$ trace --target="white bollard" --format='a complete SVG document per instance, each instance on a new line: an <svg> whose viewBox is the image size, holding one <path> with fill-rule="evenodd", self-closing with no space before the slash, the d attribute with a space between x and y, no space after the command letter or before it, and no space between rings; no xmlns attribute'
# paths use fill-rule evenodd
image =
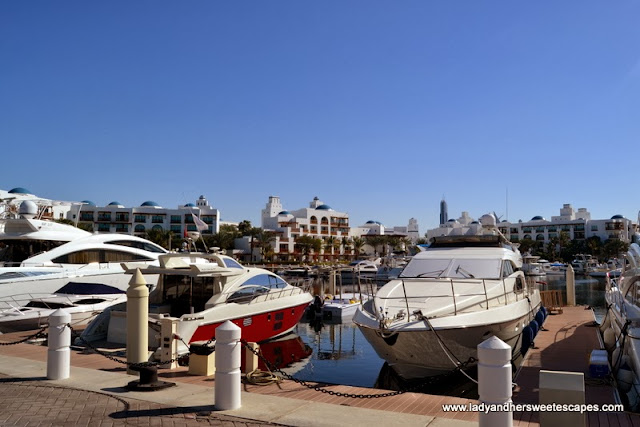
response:
<svg viewBox="0 0 640 427"><path fill-rule="evenodd" d="M512 376L511 357L512 351L511 346L494 336L477 345L478 357L478 387L480 403L486 405L500 405L496 411L480 411L479 416L479 427L513 427L512 395Z"/></svg>
<svg viewBox="0 0 640 427"><path fill-rule="evenodd" d="M567 301L567 306L576 306L575 283L575 275L573 267L570 265L568 265L566 271L566 279Z"/></svg>
<svg viewBox="0 0 640 427"><path fill-rule="evenodd" d="M241 337L241 328L237 326L230 321L226 321L214 331L216 340L215 349L216 375L214 392L216 410L231 410L240 408L241 404L241 365L242 345L239 341Z"/></svg>
<svg viewBox="0 0 640 427"><path fill-rule="evenodd" d="M68 325L71 320L71 315L64 310L58 309L52 313L49 317L48 353L47 354L47 379L54 380L67 379L70 375L70 356L71 330Z"/></svg>
<svg viewBox="0 0 640 427"><path fill-rule="evenodd" d="M148 352L148 308L149 292L142 274L138 268L129 283L127 291L127 324L126 347L127 363L134 363L147 362L149 357ZM128 369L128 374L137 375L140 373Z"/></svg>

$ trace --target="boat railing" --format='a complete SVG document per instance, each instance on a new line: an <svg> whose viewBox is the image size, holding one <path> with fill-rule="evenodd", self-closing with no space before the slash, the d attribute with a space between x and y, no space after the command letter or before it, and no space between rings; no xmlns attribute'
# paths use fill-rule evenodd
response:
<svg viewBox="0 0 640 427"><path fill-rule="evenodd" d="M225 298L226 302L232 302L242 304L253 304L268 301L300 294L308 293L311 289L312 281L306 280L298 286L289 286L278 290L260 285L250 285L244 286L229 293Z"/></svg>
<svg viewBox="0 0 640 427"><path fill-rule="evenodd" d="M487 289L487 281L495 283L497 279L439 279L438 283L448 283L451 291L441 294L415 294L409 289L405 280L401 279L402 295L376 296L378 304L374 304L374 309L378 318L384 318L388 314L378 312L382 308L377 305L387 307L391 305L404 306L407 311L406 321L411 321L412 310L418 310L423 307L415 302L423 302L427 299L446 299L451 300L454 316L477 305L484 310L516 302L525 298L533 289L524 285L520 289L517 285L519 278L508 278L500 280L502 289L496 294ZM476 284L483 287L477 292L460 292L459 287L464 285L468 286ZM434 279L422 278L411 278L412 282L420 282L431 281ZM513 280L513 284L507 285L507 281ZM443 303L442 308L447 307ZM497 290L494 285L493 290ZM458 286L458 292L455 291Z"/></svg>

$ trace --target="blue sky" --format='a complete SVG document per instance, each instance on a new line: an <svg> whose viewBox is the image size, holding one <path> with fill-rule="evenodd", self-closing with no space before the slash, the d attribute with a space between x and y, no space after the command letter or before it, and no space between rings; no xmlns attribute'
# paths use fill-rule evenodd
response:
<svg viewBox="0 0 640 427"><path fill-rule="evenodd" d="M192 201L203 193L221 213L223 221L258 220L269 195L279 195L286 209L305 208L315 195L338 211L349 212L353 226L374 218L387 226L405 225L410 217L417 218L422 232L437 225L440 200L444 194L452 218L467 210L474 218L492 210L505 217L513 221L557 215L564 202L589 209L595 219L620 214L636 221L640 204L637 191L640 124L640 0L551 2L487 1L283 1L0 2L0 145L3 151L0 188L26 187L39 196L65 200L91 200L103 205L115 200L132 207L151 199L169 208Z"/></svg>

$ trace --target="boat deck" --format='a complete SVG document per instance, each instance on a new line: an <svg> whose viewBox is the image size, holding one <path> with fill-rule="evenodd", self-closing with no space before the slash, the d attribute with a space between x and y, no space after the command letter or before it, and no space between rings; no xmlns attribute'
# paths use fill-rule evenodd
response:
<svg viewBox="0 0 640 427"><path fill-rule="evenodd" d="M536 347L529 351L516 378L517 386L512 400L516 403L538 403L538 377L540 369L575 371L584 372L587 379L589 352L600 347L592 312L582 307L565 307L563 314L549 315L544 330L538 333L535 343ZM464 412L443 412L442 404L460 404L479 403L474 400L445 396L410 393L380 398L361 398L338 396L332 393L345 393L359 395L372 395L386 393L382 390L338 385L310 384L322 388L326 393L314 390L292 381L285 381L279 384L260 385L244 384L246 392L346 406L382 410L401 413L434 416L439 418L472 421L478 421L478 413ZM124 365L94 353L72 351L71 366L114 372L125 372ZM640 426L640 415L626 413L587 413L588 426ZM47 347L27 344L0 346L0 354L32 360L47 361ZM209 386L215 385L215 378L189 375L186 368L182 367L175 370L159 370L159 378L170 381ZM586 385L586 403L615 403L614 391L611 386L587 380ZM539 425L537 413L523 412L514 414L514 426L532 426ZM30 333L0 334L0 342L13 342Z"/></svg>

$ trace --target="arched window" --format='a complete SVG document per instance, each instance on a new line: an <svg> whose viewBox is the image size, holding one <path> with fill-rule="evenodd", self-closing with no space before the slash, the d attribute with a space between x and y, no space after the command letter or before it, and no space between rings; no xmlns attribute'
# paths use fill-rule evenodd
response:
<svg viewBox="0 0 640 427"><path fill-rule="evenodd" d="M159 225L155 225L151 228L154 230L163 230L163 227Z"/></svg>
<svg viewBox="0 0 640 427"><path fill-rule="evenodd" d="M145 232L145 228L144 225L140 224L137 224L135 227L134 231L137 233L141 233Z"/></svg>
<svg viewBox="0 0 640 427"><path fill-rule="evenodd" d="M310 219L310 223L313 224L317 224L317 218L315 216L311 216Z"/></svg>

